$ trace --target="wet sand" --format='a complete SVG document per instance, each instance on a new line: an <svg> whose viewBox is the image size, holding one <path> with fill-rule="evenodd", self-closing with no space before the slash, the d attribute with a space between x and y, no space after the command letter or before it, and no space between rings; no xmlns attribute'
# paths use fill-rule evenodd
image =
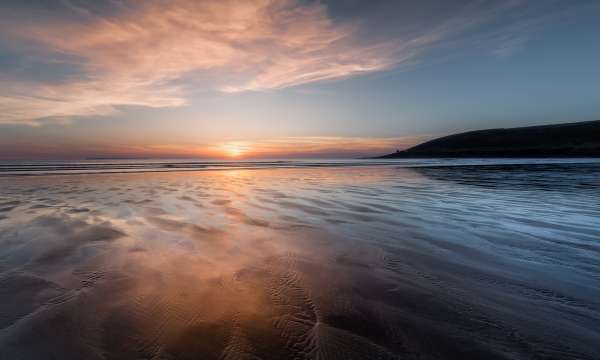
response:
<svg viewBox="0 0 600 360"><path fill-rule="evenodd" d="M597 359L600 327L600 165L540 165L400 168L392 167L320 167L156 173L0 177L0 359L467 359Z"/></svg>

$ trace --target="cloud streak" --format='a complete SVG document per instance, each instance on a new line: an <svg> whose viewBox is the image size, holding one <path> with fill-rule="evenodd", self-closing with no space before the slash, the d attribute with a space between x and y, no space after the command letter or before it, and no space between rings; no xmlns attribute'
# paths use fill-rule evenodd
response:
<svg viewBox="0 0 600 360"><path fill-rule="evenodd" d="M36 49L34 56L67 63L78 70L78 75L52 82L25 82L20 79L0 77L2 88L0 92L1 123L38 123L44 119L113 114L121 106L172 107L186 105L192 92L222 92L263 91L344 78L387 69L414 61L415 57L431 47L461 37L466 30L482 26L519 11L524 3L520 1L510 1L489 7L469 6L432 27L405 36L381 37L377 40L363 38L357 23L332 20L326 6L318 2L302 2L294 0L223 0L219 1L185 0L116 1L114 11L103 13L67 2L66 17L42 11L34 21L21 23L7 18L15 12L2 11L0 30L13 43L30 45L24 52ZM501 29L478 40L507 39L496 51L500 54L507 54L526 41L512 30L505 31ZM533 15L512 19L511 24L520 24L517 29L530 27L539 18Z"/></svg>
<svg viewBox="0 0 600 360"><path fill-rule="evenodd" d="M391 47L384 43L371 45L361 44L356 36L356 27L351 24L336 24L328 17L326 7L318 3L303 4L290 0L243 0L203 1L179 0L166 2L150 0L131 4L122 14L107 17L96 15L83 8L71 8L81 15L77 20L47 20L10 30L17 38L32 41L56 53L76 56L84 75L82 79L56 84L9 84L0 100L3 111L2 122L9 122L54 117L109 114L119 105L135 105L155 107L180 106L186 103L186 80L204 77L203 86L226 92L275 89L385 69L392 65Z"/></svg>
<svg viewBox="0 0 600 360"><path fill-rule="evenodd" d="M74 158L99 157L152 157L161 158L250 159L280 158L333 157L353 158L361 156L386 154L397 149L404 149L430 139L432 135L420 136L391 137L381 138L351 137L285 137L269 139L239 140L199 143L173 144L112 144L104 143L98 144L83 142L70 143L68 147L54 145L34 144L27 142L11 140L0 144L0 159L59 158L69 159Z"/></svg>

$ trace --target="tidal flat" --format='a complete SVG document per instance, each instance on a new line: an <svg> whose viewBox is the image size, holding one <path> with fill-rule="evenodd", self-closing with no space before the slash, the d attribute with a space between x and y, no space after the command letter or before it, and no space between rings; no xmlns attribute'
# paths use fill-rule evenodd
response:
<svg viewBox="0 0 600 360"><path fill-rule="evenodd" d="M14 176L0 177L0 359L561 359L599 359L600 349L600 163L535 164L401 167L397 166L310 166L290 168L225 169L183 172Z"/></svg>

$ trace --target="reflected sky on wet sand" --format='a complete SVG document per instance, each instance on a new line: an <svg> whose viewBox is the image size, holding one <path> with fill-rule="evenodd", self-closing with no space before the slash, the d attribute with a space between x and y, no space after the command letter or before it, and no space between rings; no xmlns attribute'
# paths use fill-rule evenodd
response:
<svg viewBox="0 0 600 360"><path fill-rule="evenodd" d="M190 172L67 175L0 178L0 359L279 359L512 358L596 358L600 328L600 164L400 168L372 167L229 170Z"/></svg>

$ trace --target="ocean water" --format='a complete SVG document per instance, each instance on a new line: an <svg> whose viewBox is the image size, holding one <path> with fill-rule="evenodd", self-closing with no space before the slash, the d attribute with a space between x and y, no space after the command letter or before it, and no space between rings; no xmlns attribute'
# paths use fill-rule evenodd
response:
<svg viewBox="0 0 600 360"><path fill-rule="evenodd" d="M242 163L170 161L7 162L0 164L0 359L569 359L600 359L600 162L588 159L429 160L389 161L289 161Z"/></svg>

